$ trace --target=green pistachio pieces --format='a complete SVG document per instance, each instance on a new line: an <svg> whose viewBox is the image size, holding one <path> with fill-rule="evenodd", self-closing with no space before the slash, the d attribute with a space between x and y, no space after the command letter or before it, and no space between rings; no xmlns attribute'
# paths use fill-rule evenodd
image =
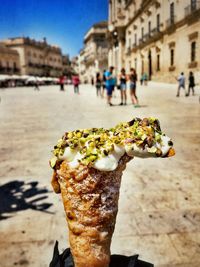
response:
<svg viewBox="0 0 200 267"><path fill-rule="evenodd" d="M56 164L57 159L63 155L65 151L65 148L69 146L73 150L79 151L82 156L81 163L87 165L92 162L96 160L100 157L104 157L109 155L114 149L114 144L123 145L130 143L135 143L138 147L142 148L146 148L151 153L156 153L159 157L161 151L152 145L157 142L162 143L161 135L163 135L161 131L159 121L155 118L151 117L149 118L145 118L142 120L138 118L135 118L129 122L120 123L114 127L107 129L99 128L84 129L68 132L65 133L62 139L59 139L57 144L54 148L53 152L54 156L50 161L51 168L54 168Z"/></svg>

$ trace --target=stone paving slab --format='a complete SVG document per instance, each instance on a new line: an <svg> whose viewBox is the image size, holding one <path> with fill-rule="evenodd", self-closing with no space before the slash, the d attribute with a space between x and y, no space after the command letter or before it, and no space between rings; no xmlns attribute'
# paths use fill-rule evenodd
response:
<svg viewBox="0 0 200 267"><path fill-rule="evenodd" d="M6 193L10 202L8 212L3 215L10 217L0 221L0 267L22 266L27 267L47 267L51 259L55 241L59 240L60 252L69 246L68 234L62 202L59 195L53 193L50 183L52 172L48 164L51 149L65 131L79 128L100 127L109 127L121 121L127 121L135 116L139 117L154 116L160 119L162 128L174 141L177 156L169 159L135 159L129 163L124 173L120 192L119 209L115 231L112 244L112 253L131 255L136 253L140 254L141 259L154 263L156 267L200 267L200 200L199 196L200 188L199 170L200 154L200 142L199 138L200 128L199 120L200 110L199 97L200 89L196 90L196 96L187 98L183 96L176 98L176 86L164 84L149 83L147 87L138 87L138 94L142 108L134 108L129 101L127 106L118 106L120 100L118 91L114 92L117 97L113 99L114 107L107 106L104 99L97 98L95 88L87 85L81 86L79 95L74 95L72 86L67 86L65 92L60 92L58 86L41 87L40 91L36 92L31 88L17 88L0 90L1 101L0 106L0 187L14 181L19 192L15 192L10 189L3 194L6 202ZM10 212L21 199L25 208L20 211ZM42 211L36 210L42 207L47 209ZM31 207L25 207L31 203Z"/></svg>

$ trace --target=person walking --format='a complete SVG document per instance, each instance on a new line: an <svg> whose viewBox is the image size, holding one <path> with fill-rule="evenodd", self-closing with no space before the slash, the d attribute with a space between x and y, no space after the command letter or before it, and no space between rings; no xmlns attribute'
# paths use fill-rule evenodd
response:
<svg viewBox="0 0 200 267"><path fill-rule="evenodd" d="M37 78L36 76L34 86L34 90L40 91L39 84L39 80Z"/></svg>
<svg viewBox="0 0 200 267"><path fill-rule="evenodd" d="M60 91L64 91L64 84L65 78L62 74L62 76L60 76L59 81L60 87Z"/></svg>
<svg viewBox="0 0 200 267"><path fill-rule="evenodd" d="M114 67L112 66L110 66L109 70L105 72L106 82L107 99L107 101L108 105L113 106L112 102L111 104L112 95L114 88L114 81L115 83L113 73Z"/></svg>
<svg viewBox="0 0 200 267"><path fill-rule="evenodd" d="M101 96L101 79L99 71L96 75L96 93L97 97L100 96Z"/></svg>
<svg viewBox="0 0 200 267"><path fill-rule="evenodd" d="M178 83L178 88L176 97L179 97L180 95L180 89L183 88L185 90L185 77L183 72L181 72L181 73L177 79ZM185 92L185 96L187 96L186 92Z"/></svg>
<svg viewBox="0 0 200 267"><path fill-rule="evenodd" d="M74 86L74 93L77 94L75 93L80 94L79 92L79 88L80 80L78 75L76 75L72 77L72 82Z"/></svg>
<svg viewBox="0 0 200 267"><path fill-rule="evenodd" d="M101 95L103 99L104 97L104 91L106 88L106 75L105 77L106 70L104 70L103 73L103 82Z"/></svg>
<svg viewBox="0 0 200 267"><path fill-rule="evenodd" d="M120 87L121 103L118 105L126 105L127 103L127 98L126 89L127 89L126 85L127 79L126 72L124 68L121 69L121 74L119 75Z"/></svg>
<svg viewBox="0 0 200 267"><path fill-rule="evenodd" d="M188 91L187 96L191 95L190 94L190 88L192 91L193 96L194 94L195 80L194 76L192 71L190 71L188 81L189 79Z"/></svg>
<svg viewBox="0 0 200 267"><path fill-rule="evenodd" d="M94 86L94 78L92 76L91 81L91 85Z"/></svg>
<svg viewBox="0 0 200 267"><path fill-rule="evenodd" d="M136 95L136 90L137 78L137 74L134 68L132 68L131 67L129 76L130 84L130 95L132 103L135 107L138 107L138 99Z"/></svg>

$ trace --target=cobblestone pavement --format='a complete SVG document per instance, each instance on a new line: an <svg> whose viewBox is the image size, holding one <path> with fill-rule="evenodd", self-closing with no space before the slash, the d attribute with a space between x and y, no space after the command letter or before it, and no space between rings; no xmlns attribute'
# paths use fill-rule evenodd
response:
<svg viewBox="0 0 200 267"><path fill-rule="evenodd" d="M31 88L0 89L0 160L1 176L0 180L1 210L0 233L0 267L6 267L19 266L46 267L50 262L55 241L59 239L59 246L61 251L69 245L63 208L60 196L53 193L50 184L52 172L48 164L53 146L66 130L89 127L109 127L121 121L126 121L135 116L139 117L154 116L159 118L163 131L173 139L177 153L175 157L167 159L135 159L129 163L123 177L121 189L117 222L112 244L112 253L131 255L136 253L140 254L141 259L154 263L156 267L200 267L200 179L199 175L200 157L200 125L199 117L200 113L199 90L196 95L187 98L182 94L181 98L176 98L176 87L172 85L150 83L147 87L138 88L139 99L142 106L135 109L130 103L126 106L118 106L108 107L103 99L97 98L95 94L95 88L85 85L80 87L80 95L74 95L72 87L66 86L66 92L60 92L58 86L41 87L41 91L35 91ZM116 92L117 97L113 99L113 103L119 104L119 92Z"/></svg>

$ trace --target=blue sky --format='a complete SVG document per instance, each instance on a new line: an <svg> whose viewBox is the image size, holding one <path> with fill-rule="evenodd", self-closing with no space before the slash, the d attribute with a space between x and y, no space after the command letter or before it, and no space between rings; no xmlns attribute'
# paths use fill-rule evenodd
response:
<svg viewBox="0 0 200 267"><path fill-rule="evenodd" d="M28 36L40 41L43 37L47 37L47 43L59 45L62 49L63 53L68 53L72 56L76 55L83 45L83 37L91 25L102 20L107 20L108 14L108 0L0 0L0 39L4 39L9 37Z"/></svg>

